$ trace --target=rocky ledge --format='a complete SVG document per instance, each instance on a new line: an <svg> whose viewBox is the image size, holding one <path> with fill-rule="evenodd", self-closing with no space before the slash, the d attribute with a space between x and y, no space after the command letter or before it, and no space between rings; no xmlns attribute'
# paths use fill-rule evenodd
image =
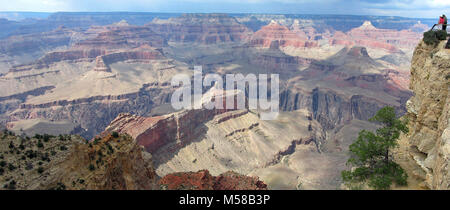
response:
<svg viewBox="0 0 450 210"><path fill-rule="evenodd" d="M450 169L449 165L450 159L450 103L449 90L450 68L450 50L444 48L446 41L441 41L441 43L435 46L426 45L424 42L419 43L414 53L411 70L411 78L410 89L416 94L407 103L407 107L408 111L405 117L408 120L409 134L401 137L399 151L396 158L404 162L403 166L420 187L432 189L450 189Z"/></svg>

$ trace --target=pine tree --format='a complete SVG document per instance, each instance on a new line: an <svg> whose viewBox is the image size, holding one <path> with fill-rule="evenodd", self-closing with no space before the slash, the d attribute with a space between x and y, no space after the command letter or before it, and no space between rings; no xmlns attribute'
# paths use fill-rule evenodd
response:
<svg viewBox="0 0 450 210"><path fill-rule="evenodd" d="M398 164L394 162L390 150L398 145L397 141L401 132L407 133L408 129L405 123L396 118L394 107L384 107L377 112L377 114L369 121L381 123L382 127L376 130L376 133L371 132L363 129L359 134L358 139L349 147L350 157L347 163L354 168L350 171L342 171L343 182L351 186L353 184L366 184L370 187L377 190L390 189L392 183L402 186L407 184L407 175L404 171Z"/></svg>

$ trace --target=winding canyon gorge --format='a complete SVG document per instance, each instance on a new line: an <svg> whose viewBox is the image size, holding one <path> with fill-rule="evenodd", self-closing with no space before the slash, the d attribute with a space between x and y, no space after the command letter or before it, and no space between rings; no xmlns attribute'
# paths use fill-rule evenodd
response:
<svg viewBox="0 0 450 210"><path fill-rule="evenodd" d="M18 136L38 136L48 134L55 137L41 149L42 154L51 153L56 148L67 147L42 166L44 172L22 169L28 178L22 178L16 172L6 171L0 179L0 187L14 179L19 189L44 189L62 187L75 189L342 189L341 170L347 170L348 149L362 129L375 130L377 125L368 121L380 109L386 106L393 106L399 116L408 116L412 137L403 136L396 155L408 172L413 184L410 188L425 189L449 189L448 82L449 58L450 53L444 42L433 48L422 43L423 32L430 28L429 22L407 18L317 15L313 16L240 14L76 13L55 13L46 18L17 21L0 19L0 26L6 29L0 33L0 125L16 135L2 134L5 144L0 148L5 159L17 165L36 164L26 160L14 161L14 155L6 152L10 140L15 148L22 144ZM274 120L260 120L262 110L244 109L195 109L175 110L171 104L171 96L177 88L171 85L172 77L179 74L194 76L194 66L201 66L204 74L214 73L224 77L228 74L279 74L279 116ZM203 89L206 95L218 90L213 87ZM31 148L40 149L33 143L29 143ZM57 136L67 140L59 142ZM31 138L36 144L40 139Z"/></svg>

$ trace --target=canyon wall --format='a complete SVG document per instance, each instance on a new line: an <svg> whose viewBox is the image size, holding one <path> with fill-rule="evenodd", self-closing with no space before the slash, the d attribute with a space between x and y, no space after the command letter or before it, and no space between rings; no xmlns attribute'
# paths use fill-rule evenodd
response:
<svg viewBox="0 0 450 210"><path fill-rule="evenodd" d="M450 169L449 165L450 159L450 103L449 90L450 68L450 50L444 48L446 41L441 41L438 45L434 46L427 45L423 42L419 43L414 53L411 69L411 79L410 88L415 94L407 103L407 107L408 111L405 117L408 121L409 133L401 137L400 142L400 149L397 159L406 160L402 166L405 167L408 173L418 184L421 188L438 189L450 189Z"/></svg>

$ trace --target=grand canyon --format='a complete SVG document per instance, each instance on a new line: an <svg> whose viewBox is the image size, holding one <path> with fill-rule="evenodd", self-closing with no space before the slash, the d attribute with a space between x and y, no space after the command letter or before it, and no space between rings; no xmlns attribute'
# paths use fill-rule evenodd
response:
<svg viewBox="0 0 450 210"><path fill-rule="evenodd" d="M433 20L379 16L315 15L131 13L72 13L60 12L50 14L46 17L18 20L0 19L0 125L6 130L2 136L5 146L0 147L3 159L16 165L28 165L20 169L27 177L20 177L17 172L5 170L0 179L1 186L11 186L11 179L15 179L14 186L20 189L44 189L53 188L86 189L342 189L341 171L347 169L348 149L362 129L374 130L378 125L368 121L380 109L386 106L394 106L398 115L412 115L407 103L417 86L409 83L413 76L416 83L419 76L410 73L415 47L420 45L424 32L431 28ZM260 120L261 110L245 109L194 109L176 110L171 105L171 97L176 88L171 85L172 76L179 74L193 75L194 66L201 66L204 73L216 73L223 77L227 74L279 74L280 83L279 104L280 113L275 120ZM48 163L44 162L39 173L35 171L38 164L7 153L9 143L15 149L28 137L32 137L27 145L43 157L63 147ZM406 167L417 172L410 189L434 188L441 185L429 180L424 172L418 172L413 160L406 161L407 149L399 153ZM448 50L441 54L442 66L448 69ZM43 134L51 136L49 142L42 143ZM216 91L212 88L203 88L204 93ZM113 151L121 156L108 156ZM416 156L431 152L427 149ZM98 159L92 157L102 153Z"/></svg>

